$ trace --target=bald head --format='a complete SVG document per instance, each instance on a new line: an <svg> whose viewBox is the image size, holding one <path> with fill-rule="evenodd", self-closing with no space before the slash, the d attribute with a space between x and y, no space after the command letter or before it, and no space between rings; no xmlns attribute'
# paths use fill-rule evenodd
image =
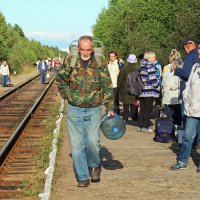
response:
<svg viewBox="0 0 200 200"><path fill-rule="evenodd" d="M89 60L93 51L94 46L93 45L93 38L89 36L83 36L79 38L78 44L78 48L82 59L85 60Z"/></svg>
<svg viewBox="0 0 200 200"><path fill-rule="evenodd" d="M187 54L192 50L196 48L198 46L192 41L190 42L188 42L188 43L184 45L184 48Z"/></svg>

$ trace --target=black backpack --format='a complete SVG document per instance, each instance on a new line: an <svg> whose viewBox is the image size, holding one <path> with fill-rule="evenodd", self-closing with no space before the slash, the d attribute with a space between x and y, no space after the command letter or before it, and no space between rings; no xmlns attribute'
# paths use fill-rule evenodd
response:
<svg viewBox="0 0 200 200"><path fill-rule="evenodd" d="M140 95L142 90L144 86L144 83L142 81L139 73L138 70L134 70L136 71L129 72L129 73L126 80L127 86L127 91L128 95L134 95L138 96Z"/></svg>
<svg viewBox="0 0 200 200"><path fill-rule="evenodd" d="M175 137L174 132L174 124L172 120L170 119L164 114L165 115L163 115L156 120L155 125L155 129L156 135L155 133L154 141L164 143L168 143L174 141Z"/></svg>

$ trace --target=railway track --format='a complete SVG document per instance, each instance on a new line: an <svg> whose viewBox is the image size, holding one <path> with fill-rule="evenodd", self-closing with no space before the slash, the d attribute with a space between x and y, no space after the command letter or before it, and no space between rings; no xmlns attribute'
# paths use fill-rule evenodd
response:
<svg viewBox="0 0 200 200"><path fill-rule="evenodd" d="M52 78L49 83L44 86L40 84L40 81L38 75L13 90L0 97L0 199L19 198L23 198L23 185L25 180L33 179L37 171L35 158L38 154L39 148L39 141L47 135L47 126L46 122L53 102L56 102L59 98L57 95L57 87Z"/></svg>

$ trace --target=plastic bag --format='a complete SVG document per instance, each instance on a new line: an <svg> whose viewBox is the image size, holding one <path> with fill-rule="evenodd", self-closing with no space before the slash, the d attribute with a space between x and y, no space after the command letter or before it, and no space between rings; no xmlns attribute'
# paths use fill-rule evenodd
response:
<svg viewBox="0 0 200 200"><path fill-rule="evenodd" d="M46 75L46 78L50 78L50 74L48 72Z"/></svg>

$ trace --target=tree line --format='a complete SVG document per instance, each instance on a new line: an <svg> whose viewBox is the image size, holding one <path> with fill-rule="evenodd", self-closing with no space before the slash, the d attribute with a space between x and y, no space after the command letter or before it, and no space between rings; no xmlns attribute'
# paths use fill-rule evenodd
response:
<svg viewBox="0 0 200 200"><path fill-rule="evenodd" d="M19 25L15 24L14 26L6 22L5 18L1 12L0 13L0 61L5 60L7 61L10 67L11 72L14 71L18 72L22 71L24 66L33 66L37 60L44 58L45 60L48 57L52 58L53 57L57 57L59 53L59 49L58 48L50 47L46 45L42 45L40 42L33 40L29 40L25 35L22 29Z"/></svg>
<svg viewBox="0 0 200 200"><path fill-rule="evenodd" d="M162 64L166 64L168 61L168 56L172 48L175 48L183 54L182 42L185 37L190 37L198 42L200 38L200 25L199 21L200 13L200 5L199 0L122 0L109 0L108 7L103 9L100 13L96 21L96 23L92 28L94 38L103 42L105 49L105 53L107 54L109 50L117 50L122 58L127 58L128 54L133 53L138 55L148 50L154 51Z"/></svg>

